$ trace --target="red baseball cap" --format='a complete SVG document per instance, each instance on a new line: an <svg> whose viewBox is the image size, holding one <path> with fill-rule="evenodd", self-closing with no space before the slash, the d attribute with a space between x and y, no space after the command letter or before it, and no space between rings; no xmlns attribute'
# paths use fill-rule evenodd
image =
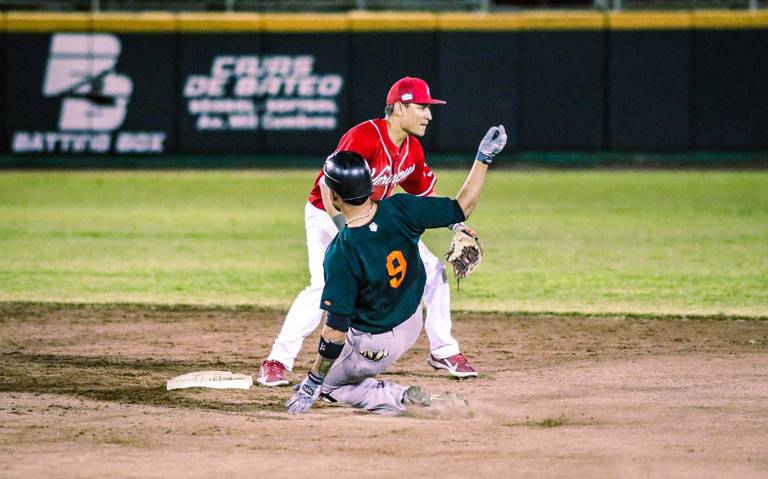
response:
<svg viewBox="0 0 768 479"><path fill-rule="evenodd" d="M391 105L397 102L406 103L429 104L446 104L446 102L441 100L431 98L428 84L423 79L412 77L404 77L393 84L387 96L386 104Z"/></svg>

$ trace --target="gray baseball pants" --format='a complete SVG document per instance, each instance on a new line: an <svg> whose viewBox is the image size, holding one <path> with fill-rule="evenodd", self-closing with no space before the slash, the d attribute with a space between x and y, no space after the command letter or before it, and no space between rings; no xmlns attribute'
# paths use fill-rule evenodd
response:
<svg viewBox="0 0 768 479"><path fill-rule="evenodd" d="M402 402L403 395L407 387L387 381L374 379L377 375L385 371L413 346L420 334L423 324L421 306L410 318L390 331L378 334L371 334L350 328L341 354L329 371L323 384L323 392L337 401L383 415L399 415L406 410ZM386 356L377 361L368 358L381 351L386 351Z"/></svg>

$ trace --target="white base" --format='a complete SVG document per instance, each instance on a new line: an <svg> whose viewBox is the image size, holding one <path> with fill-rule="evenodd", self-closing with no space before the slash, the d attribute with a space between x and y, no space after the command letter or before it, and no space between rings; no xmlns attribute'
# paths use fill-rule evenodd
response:
<svg viewBox="0 0 768 479"><path fill-rule="evenodd" d="M229 371L199 371L181 375L167 381L167 390L181 389L185 388L198 387L221 389L249 389L253 384L252 376L241 374L233 373Z"/></svg>

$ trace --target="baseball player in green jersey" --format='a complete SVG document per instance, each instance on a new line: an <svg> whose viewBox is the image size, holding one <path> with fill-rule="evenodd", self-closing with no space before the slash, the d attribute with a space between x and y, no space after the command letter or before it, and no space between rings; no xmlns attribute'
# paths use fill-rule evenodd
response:
<svg viewBox="0 0 768 479"><path fill-rule="evenodd" d="M384 415L399 415L410 406L429 406L433 398L416 386L408 387L374 378L389 367L416 342L423 325L421 303L426 277L418 246L419 239L426 229L443 227L463 221L469 217L478 201L488 167L507 142L503 125L490 129L481 142L472 169L455 199L398 194L374 203L369 197L372 191L371 174L366 160L356 152L341 150L329 156L323 168L324 181L331 191L333 204L344 216L346 223L328 247L324 260L325 282L320 307L329 314L322 332L315 364L286 405L289 414L305 413L322 393L329 399Z"/></svg>

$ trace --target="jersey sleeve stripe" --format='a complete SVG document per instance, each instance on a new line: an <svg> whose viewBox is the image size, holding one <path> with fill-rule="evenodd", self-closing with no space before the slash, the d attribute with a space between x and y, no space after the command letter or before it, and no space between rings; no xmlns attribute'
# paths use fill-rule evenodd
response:
<svg viewBox="0 0 768 479"><path fill-rule="evenodd" d="M423 192L414 196L418 196L421 197L426 196L432 192L434 186L437 179L437 177L433 177L432 181L427 189Z"/></svg>
<svg viewBox="0 0 768 479"><path fill-rule="evenodd" d="M390 174L393 174L394 164L392 159L388 151L386 144L383 139L381 132L376 124L373 120L368 120L373 126L379 136L382 147L388 159L389 163L390 170ZM394 185L390 185L384 184L384 192L382 198L388 197L391 192L394 188Z"/></svg>
<svg viewBox="0 0 768 479"><path fill-rule="evenodd" d="M405 150L403 157L398 167L398 170L402 170L403 165L408 156L409 150L410 139L410 135L406 137L406 141Z"/></svg>
<svg viewBox="0 0 768 479"><path fill-rule="evenodd" d="M386 144L384 141L380 131L376 124L371 120L368 120L373 126L379 137L385 153L390 163L391 166L392 162L392 159L387 149Z"/></svg>

